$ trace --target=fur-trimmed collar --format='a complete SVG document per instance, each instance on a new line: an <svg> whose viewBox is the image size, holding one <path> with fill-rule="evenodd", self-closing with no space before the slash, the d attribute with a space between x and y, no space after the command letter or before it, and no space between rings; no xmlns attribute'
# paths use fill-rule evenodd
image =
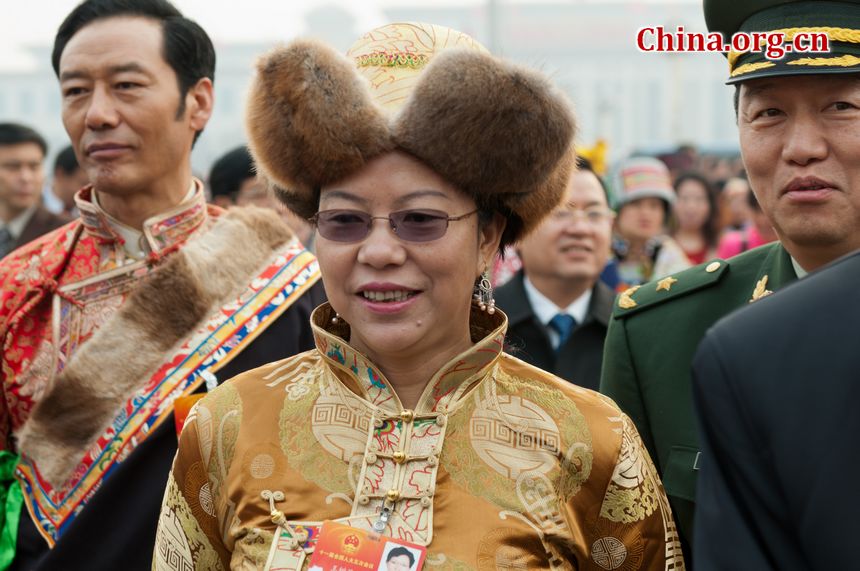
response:
<svg viewBox="0 0 860 571"><path fill-rule="evenodd" d="M232 209L217 220L209 231L191 240L136 288L116 314L75 353L61 374L57 376L17 435L20 451L35 462L43 479L57 490L64 484L87 450L111 423L123 404L162 363L164 356L228 299L239 294L253 276L272 256L275 250L293 238L291 231L273 211L252 207Z"/></svg>

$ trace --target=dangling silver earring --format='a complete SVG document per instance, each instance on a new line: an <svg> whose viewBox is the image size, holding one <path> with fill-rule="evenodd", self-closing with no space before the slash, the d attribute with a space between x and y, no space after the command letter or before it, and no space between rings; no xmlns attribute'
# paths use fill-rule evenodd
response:
<svg viewBox="0 0 860 571"><path fill-rule="evenodd" d="M490 315L495 314L495 301L493 297L493 291L491 283L489 279L489 272L484 272L482 275L480 280L476 282L475 291L473 297L477 304L480 310L486 312Z"/></svg>

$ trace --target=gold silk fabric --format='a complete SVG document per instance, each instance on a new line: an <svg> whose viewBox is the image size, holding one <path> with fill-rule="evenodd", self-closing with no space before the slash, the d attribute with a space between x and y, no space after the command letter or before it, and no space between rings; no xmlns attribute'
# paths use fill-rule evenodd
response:
<svg viewBox="0 0 860 571"><path fill-rule="evenodd" d="M674 524L662 485L633 424L608 398L566 382L502 352L507 319L501 311L492 316L473 310L471 328L474 346L450 361L432 378L414 410L405 410L383 374L365 357L348 344L349 327L341 321L332 325L333 310L325 303L312 315L316 349L245 373L217 388L196 405L185 426L163 503L154 560L154 569L306 569L320 523L331 519L370 531L384 508L390 512L382 534L427 546L428 556L424 569L531 569L660 570L684 568Z"/></svg>

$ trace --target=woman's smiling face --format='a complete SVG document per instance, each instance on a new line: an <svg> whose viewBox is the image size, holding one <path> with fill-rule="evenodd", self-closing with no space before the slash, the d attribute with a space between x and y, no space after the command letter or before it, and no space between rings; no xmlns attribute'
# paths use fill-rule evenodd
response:
<svg viewBox="0 0 860 571"><path fill-rule="evenodd" d="M446 232L437 239L421 242L408 241L397 235L387 220L373 220L368 234L362 239L352 242L334 241L318 232L317 252L324 284L331 305L351 327L351 344L373 354L417 355L462 350L469 342L469 318L472 291L476 277L488 266L498 246L504 224L500 216L485 225L480 225L475 202L417 159L400 152L391 152L374 159L354 175L321 190L319 211L354 210L380 218L403 210L440 211L453 218L472 213L448 224Z"/></svg>

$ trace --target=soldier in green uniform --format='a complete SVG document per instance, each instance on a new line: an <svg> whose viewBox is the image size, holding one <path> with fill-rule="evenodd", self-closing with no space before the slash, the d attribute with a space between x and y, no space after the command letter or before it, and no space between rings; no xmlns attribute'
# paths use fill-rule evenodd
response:
<svg viewBox="0 0 860 571"><path fill-rule="evenodd" d="M770 61L761 52L729 53L730 83L734 85L741 150L753 191L781 240L726 260L715 260L627 291L617 297L605 347L601 391L614 399L636 424L657 466L674 510L682 539L691 542L697 469L700 459L696 426L691 396L691 364L695 349L707 330L721 317L776 290L860 246L860 0L845 2L762 0L739 2L732 0L705 0L704 7L709 30L722 32L727 39L736 31L751 32L783 31L788 41L800 32L826 31L830 41L830 53L787 53L783 59Z"/></svg>

